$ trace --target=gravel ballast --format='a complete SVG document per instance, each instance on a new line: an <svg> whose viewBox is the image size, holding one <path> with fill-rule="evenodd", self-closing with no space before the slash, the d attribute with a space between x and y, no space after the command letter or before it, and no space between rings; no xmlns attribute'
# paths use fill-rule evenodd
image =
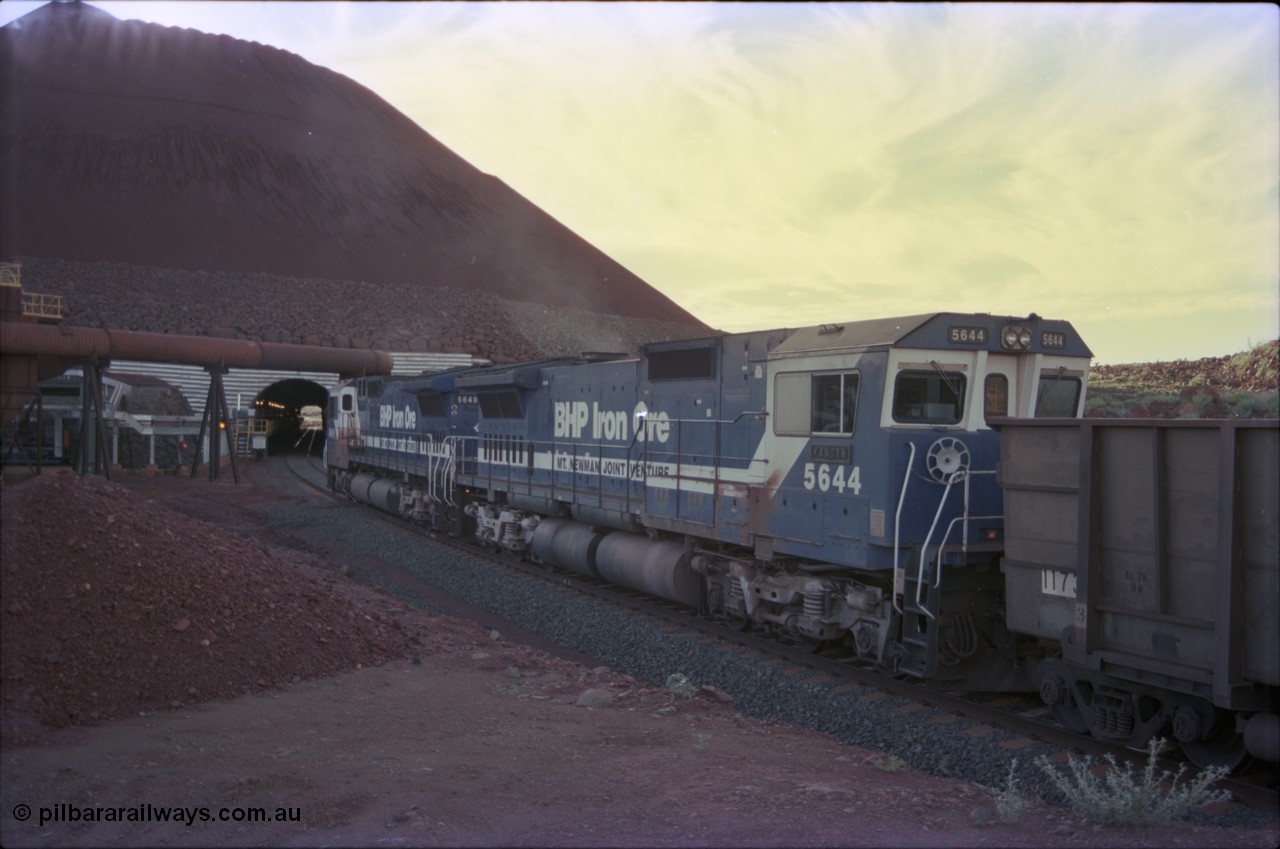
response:
<svg viewBox="0 0 1280 849"><path fill-rule="evenodd" d="M1003 746L1020 738L1001 730L973 734L974 720L938 721L943 712L929 707L900 713L911 702L869 690L838 692L839 682L802 674L788 674L786 664L761 665L763 653L707 643L705 636L683 635L666 621L603 602L551 582L535 580L437 545L412 530L381 520L367 508L344 502L302 505L281 503L271 508L268 522L280 529L336 542L399 568L457 598L567 648L590 655L619 671L661 686L672 673L682 673L697 686L710 685L731 694L735 708L747 715L829 734L843 742L898 757L909 766L939 777L970 781L1000 790L1008 786L1012 761L1017 789L1025 798L1039 796L1060 805L1066 802L1036 761L1058 750L1046 745L1018 740L1016 750ZM1201 824L1238 826L1261 825L1271 821L1266 813L1233 806L1227 814L1194 814ZM381 574L352 570L411 602L422 604Z"/></svg>

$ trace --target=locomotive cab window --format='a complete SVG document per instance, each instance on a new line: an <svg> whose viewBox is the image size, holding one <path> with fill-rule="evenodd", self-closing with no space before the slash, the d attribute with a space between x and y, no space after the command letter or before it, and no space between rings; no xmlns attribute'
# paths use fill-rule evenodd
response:
<svg viewBox="0 0 1280 849"><path fill-rule="evenodd" d="M958 423L963 416L966 379L962 373L937 369L930 371L902 371L897 376L894 387L892 413L894 421L903 423L952 424Z"/></svg>
<svg viewBox="0 0 1280 849"><path fill-rule="evenodd" d="M1059 370L1042 372L1038 386L1034 416L1038 418L1068 418L1075 417L1082 387L1082 383L1078 376L1064 374Z"/></svg>
<svg viewBox="0 0 1280 849"><path fill-rule="evenodd" d="M853 432L857 403L859 376L856 372L844 373L816 374L798 372L778 374L775 379L773 420L775 433L779 435L809 436L814 435L847 435Z"/></svg>
<svg viewBox="0 0 1280 849"><path fill-rule="evenodd" d="M994 417L1003 417L1008 415L1008 398L1009 394L1008 379L1004 374L993 373L987 375L985 379L985 392L984 417L987 421Z"/></svg>
<svg viewBox="0 0 1280 849"><path fill-rule="evenodd" d="M858 374L845 374L813 375L812 382L810 428L813 433L832 434L851 434L853 430L858 388Z"/></svg>

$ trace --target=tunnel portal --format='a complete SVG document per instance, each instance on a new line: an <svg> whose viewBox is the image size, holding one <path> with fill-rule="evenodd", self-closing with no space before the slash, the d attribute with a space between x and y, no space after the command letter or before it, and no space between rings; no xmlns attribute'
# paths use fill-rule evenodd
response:
<svg viewBox="0 0 1280 849"><path fill-rule="evenodd" d="M268 455L284 454L297 449L318 455L322 453L324 442L324 423L327 416L329 392L314 381L298 378L290 378L268 385L256 397L253 404L255 417L269 422L266 449ZM314 427L318 416L319 428Z"/></svg>

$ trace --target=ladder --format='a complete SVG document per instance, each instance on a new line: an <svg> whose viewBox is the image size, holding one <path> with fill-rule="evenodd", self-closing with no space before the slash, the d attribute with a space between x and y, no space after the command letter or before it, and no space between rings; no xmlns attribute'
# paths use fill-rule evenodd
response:
<svg viewBox="0 0 1280 849"><path fill-rule="evenodd" d="M940 590L932 586L932 564L926 563L923 569L907 568L900 620L900 638L901 654L898 668L902 674L922 679L932 679L937 675L940 624L938 620L941 595ZM925 556L923 550L917 550L917 557Z"/></svg>

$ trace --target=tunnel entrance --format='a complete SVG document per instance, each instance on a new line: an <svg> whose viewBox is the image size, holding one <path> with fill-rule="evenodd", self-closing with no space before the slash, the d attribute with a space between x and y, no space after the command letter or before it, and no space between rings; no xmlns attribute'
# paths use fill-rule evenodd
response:
<svg viewBox="0 0 1280 849"><path fill-rule="evenodd" d="M254 400L254 417L269 422L267 429L266 451L268 455L286 454L296 449L319 456L323 451L325 418L327 414L329 392L315 382L299 378L291 378L274 383L264 388Z"/></svg>

